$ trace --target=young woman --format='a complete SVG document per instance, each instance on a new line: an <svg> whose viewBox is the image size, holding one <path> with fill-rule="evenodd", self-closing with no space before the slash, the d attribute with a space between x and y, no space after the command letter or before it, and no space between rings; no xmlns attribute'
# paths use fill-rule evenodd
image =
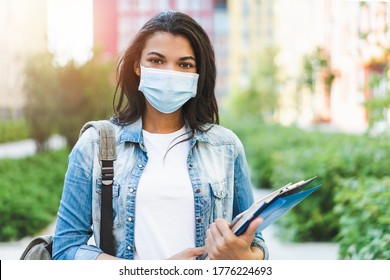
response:
<svg viewBox="0 0 390 280"><path fill-rule="evenodd" d="M262 219L254 220L245 233L238 237L229 229L229 222L253 203L253 197L248 169L243 147L236 135L229 130L218 125L218 110L214 92L216 72L213 48L205 31L190 17L182 13L169 11L158 14L145 24L124 53L118 65L118 87L114 101L116 114L111 120L115 128L117 158L114 164L115 175L113 189L115 256L105 254L99 247L100 209L100 169L98 157L98 133L93 129L88 129L81 137L69 156L69 164L60 205L54 239L53 258L58 259L193 259L207 251L210 259L268 259L268 251L261 234L256 230ZM87 244L92 234L97 245Z"/></svg>

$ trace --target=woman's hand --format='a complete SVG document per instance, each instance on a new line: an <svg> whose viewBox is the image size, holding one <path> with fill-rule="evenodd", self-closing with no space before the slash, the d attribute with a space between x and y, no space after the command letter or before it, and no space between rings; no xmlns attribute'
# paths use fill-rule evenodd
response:
<svg viewBox="0 0 390 280"><path fill-rule="evenodd" d="M189 248L184 250L169 258L168 260L192 260L196 257L202 255L205 251L205 247L198 247L194 248Z"/></svg>
<svg viewBox="0 0 390 280"><path fill-rule="evenodd" d="M262 221L262 218L257 218L251 222L246 231L241 236L236 236L231 230L227 221L219 217L215 222L211 224L209 229L206 232L206 248L210 259L223 260L247 260L264 259L263 251L255 247L251 247L252 242L257 228Z"/></svg>
<svg viewBox="0 0 390 280"><path fill-rule="evenodd" d="M114 256L104 253L100 253L102 254L99 254L96 260L119 260L121 259Z"/></svg>

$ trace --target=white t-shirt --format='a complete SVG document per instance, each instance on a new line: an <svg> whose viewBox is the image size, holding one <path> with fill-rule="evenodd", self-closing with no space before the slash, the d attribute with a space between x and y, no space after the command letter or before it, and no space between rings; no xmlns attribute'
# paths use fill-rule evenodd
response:
<svg viewBox="0 0 390 280"><path fill-rule="evenodd" d="M135 250L134 259L148 260L166 259L187 248L195 247L195 223L194 196L187 166L187 159L190 147L189 140L176 145L168 151L169 147L172 147L176 143L189 137L184 127L178 131L167 134L154 134L143 130L144 143L147 151L148 162L141 176L137 190L135 216Z"/></svg>

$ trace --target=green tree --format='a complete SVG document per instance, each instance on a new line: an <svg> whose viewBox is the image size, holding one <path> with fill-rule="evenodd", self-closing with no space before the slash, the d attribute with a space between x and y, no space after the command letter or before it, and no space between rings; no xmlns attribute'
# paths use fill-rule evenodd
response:
<svg viewBox="0 0 390 280"><path fill-rule="evenodd" d="M387 112L390 106L390 86L388 86L388 74L390 70L390 66L387 64L381 72L372 74L368 82L367 86L371 93L371 97L364 102L364 105L367 110L368 114L369 129L374 129L376 125L386 122L387 118Z"/></svg>
<svg viewBox="0 0 390 280"><path fill-rule="evenodd" d="M114 63L110 60L104 60L96 53L93 58L83 65L78 67L74 62L70 62L60 70L59 80L58 101L60 105L58 108L58 118L59 116L58 127L59 133L65 136L68 146L72 147L77 141L80 129L85 122L96 119L106 119L112 115L112 98L115 90L114 75Z"/></svg>
<svg viewBox="0 0 390 280"><path fill-rule="evenodd" d="M45 150L47 141L54 131L55 127L55 122L53 122L53 115L55 115L56 109L56 91L58 88L58 74L52 63L54 57L49 53L41 53L33 56L27 61L24 72L25 76L24 83L24 88L26 96L26 103L24 109L24 114L28 125L30 129L31 136L35 141L38 153Z"/></svg>
<svg viewBox="0 0 390 280"><path fill-rule="evenodd" d="M310 53L303 56L302 63L302 72L298 80L297 106L299 111L300 103L300 98L299 93L305 88L308 90L312 97L316 92L318 90L317 85L321 85L324 98L324 105L327 112L324 116L317 116L323 121L330 121L331 101L331 90L333 82L336 77L336 71L332 68L331 63L331 56L325 48L321 47L317 47Z"/></svg>
<svg viewBox="0 0 390 280"><path fill-rule="evenodd" d="M331 66L331 58L329 54L325 49L321 47L317 47L312 53L308 54L303 57L302 66L303 70L299 82L299 87L307 87L311 93L314 93L316 84L319 77L324 86L326 91L330 92L333 82L336 76L335 72Z"/></svg>
<svg viewBox="0 0 390 280"><path fill-rule="evenodd" d="M256 66L254 71L251 75L250 84L248 88L243 90L239 90L232 95L230 102L230 106L234 115L239 118L255 118L263 121L272 119L278 107L278 101L279 85L278 74L279 70L275 60L277 53L277 49L273 47L268 47L262 52L261 52L256 60Z"/></svg>
<svg viewBox="0 0 390 280"><path fill-rule="evenodd" d="M38 54L31 57L26 64L25 71L25 82L26 104L24 112L33 138L36 141L38 153L45 150L47 141L54 132L61 134L66 138L68 147L72 147L77 141L80 129L85 122L96 119L106 119L112 115L112 99L115 88L114 72L115 68L112 60L103 59L97 51L91 60L80 66L71 61L63 67L57 66L53 64L53 54L47 53Z"/></svg>

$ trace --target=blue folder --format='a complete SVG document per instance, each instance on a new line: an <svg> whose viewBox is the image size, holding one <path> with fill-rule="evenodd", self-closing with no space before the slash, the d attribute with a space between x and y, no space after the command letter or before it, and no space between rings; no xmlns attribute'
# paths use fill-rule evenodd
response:
<svg viewBox="0 0 390 280"><path fill-rule="evenodd" d="M256 218L260 216L264 221L259 226L260 231L264 229L274 222L292 208L298 204L320 187L318 186L305 190L302 189L310 184L316 177L311 178L311 179L298 182L294 184L288 184L252 204L250 208L235 217L235 219L231 222L230 227L237 236L241 235L248 227L251 222ZM197 259L203 260L208 259L208 255L206 251L203 255Z"/></svg>
<svg viewBox="0 0 390 280"><path fill-rule="evenodd" d="M237 224L232 224L231 226L235 234L238 235L242 234L247 228L252 220L259 216L264 220L260 225L258 229L263 230L271 224L278 219L288 211L295 206L319 188L321 186L317 186L307 190L292 194L288 194L280 197L276 197L268 202L263 202L254 209L248 209L253 213L248 213L241 218L238 219Z"/></svg>

